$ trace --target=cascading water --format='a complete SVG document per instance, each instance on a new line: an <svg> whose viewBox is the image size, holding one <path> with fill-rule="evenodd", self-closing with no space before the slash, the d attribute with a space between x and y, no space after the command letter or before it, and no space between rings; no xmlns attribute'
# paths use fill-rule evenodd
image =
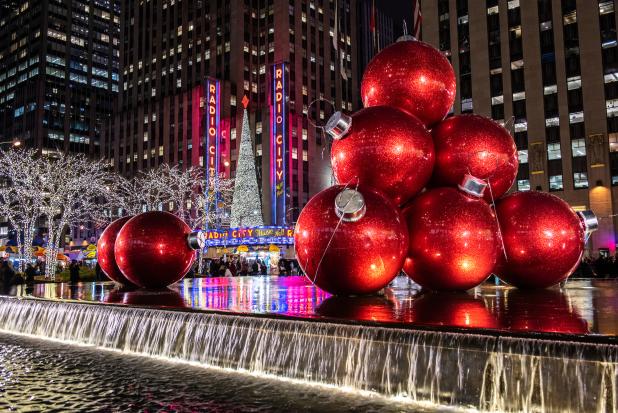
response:
<svg viewBox="0 0 618 413"><path fill-rule="evenodd" d="M437 332L260 317L230 315L215 313L177 311L0 297L0 331L17 333L212 366L379 393L388 396L398 396L413 401L474 408L491 411L566 411L617 412L618 351L616 346L525 339L484 335Z"/></svg>

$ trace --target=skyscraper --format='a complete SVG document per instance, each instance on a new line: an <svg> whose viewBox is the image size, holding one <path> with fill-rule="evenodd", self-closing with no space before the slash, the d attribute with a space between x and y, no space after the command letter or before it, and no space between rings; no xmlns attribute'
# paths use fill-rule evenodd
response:
<svg viewBox="0 0 618 413"><path fill-rule="evenodd" d="M100 141L102 125L110 118L114 101L118 91L120 27L119 0L30 0L18 2L7 8L0 21L0 142L19 142L43 151L54 150L82 152L94 157L100 157Z"/></svg>
<svg viewBox="0 0 618 413"><path fill-rule="evenodd" d="M105 154L121 173L128 175L168 162L173 164L200 165L234 177L242 120L241 100L247 96L251 127L255 134L255 151L265 222L271 224L292 223L310 196L331 182L326 140L315 126L325 123L333 109L354 110L359 102L357 89L356 6L355 0L216 0L208 1L150 0L125 0L122 5L121 90L117 115L109 131Z"/></svg>
<svg viewBox="0 0 618 413"><path fill-rule="evenodd" d="M592 209L600 218L600 228L593 236L589 247L593 253L614 253L616 248L616 223L618 172L618 46L616 34L615 1L551 0L438 0L422 1L423 39L439 48L450 58L457 76L458 91L454 109L455 113L475 112L505 123L511 128L519 151L520 166L514 190L539 190L548 191L566 200L576 209Z"/></svg>

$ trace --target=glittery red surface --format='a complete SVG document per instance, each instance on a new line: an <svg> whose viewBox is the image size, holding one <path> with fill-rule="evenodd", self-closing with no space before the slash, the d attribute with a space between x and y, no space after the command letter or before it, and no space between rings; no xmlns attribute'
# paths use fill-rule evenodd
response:
<svg viewBox="0 0 618 413"><path fill-rule="evenodd" d="M117 236L122 227L131 217L130 216L118 219L111 223L102 233L97 243L97 258L100 266L104 273L113 281L123 284L131 284L124 276L119 269L116 263L114 251L114 247Z"/></svg>
<svg viewBox="0 0 618 413"><path fill-rule="evenodd" d="M518 168L518 159L517 150L514 140L506 129L492 120L478 115L459 115L450 117L435 127L432 132L436 154L436 161L431 184L438 186L458 186L466 173L482 179L489 179L494 198L500 197L510 188L516 179ZM485 199L491 201L491 196L488 188L485 193Z"/></svg>
<svg viewBox="0 0 618 413"><path fill-rule="evenodd" d="M496 204L496 213L498 217L504 241L507 258L506 263L502 254L496 272L503 280L513 285L524 288L544 288L556 284L565 279L575 270L582 256L584 243L584 228L579 218L566 202L551 194L534 191L511 193Z"/></svg>
<svg viewBox="0 0 618 413"><path fill-rule="evenodd" d="M403 269L408 276L423 287L433 290L464 290L472 288L484 281L490 274L496 263L499 239L497 223L488 204L481 199L471 197L456 189L447 187L431 189L419 195L403 212L408 225L410 237L408 258Z"/></svg>
<svg viewBox="0 0 618 413"><path fill-rule="evenodd" d="M426 43L414 40L415 41L399 41L385 48L370 61L364 73L361 84L361 96L365 107L384 105L398 107L418 117L425 125L430 126L442 120L447 114L454 102L456 91L456 80L454 72L447 58L432 46Z"/></svg>
<svg viewBox="0 0 618 413"><path fill-rule="evenodd" d="M373 190L361 187L357 190L365 197L366 213L358 222L342 222L335 231L340 220L335 213L335 198L345 187L337 185L326 189L315 195L306 205L299 216L295 230L295 247L298 261L306 276L322 289L331 293L341 295L364 294L376 292L388 284L401 269L408 245L408 239L405 222L397 208L384 196Z"/></svg>
<svg viewBox="0 0 618 413"><path fill-rule="evenodd" d="M425 185L431 176L434 162L433 142L430 134L418 119L395 108L379 106L359 110L352 117L352 127L342 139L334 141L332 145L331 160L334 175L338 183L343 184L355 182L378 189L396 204L401 205L418 193Z"/></svg>
<svg viewBox="0 0 618 413"><path fill-rule="evenodd" d="M165 287L179 280L187 273L195 258L195 252L188 246L187 237L191 230L182 220L167 212L153 211L138 215L128 221L121 229L116 240L115 247L116 262L122 273L132 282L140 287L153 288Z"/></svg>

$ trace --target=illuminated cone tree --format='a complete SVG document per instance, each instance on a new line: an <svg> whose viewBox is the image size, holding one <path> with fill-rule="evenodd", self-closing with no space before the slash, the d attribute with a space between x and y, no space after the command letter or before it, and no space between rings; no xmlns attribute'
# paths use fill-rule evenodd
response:
<svg viewBox="0 0 618 413"><path fill-rule="evenodd" d="M230 227L243 227L263 226L263 221L260 194L258 186L255 162L255 157L252 144L251 131L249 125L247 106L248 101L246 97L243 100L243 105L245 106L237 165L234 190L232 202Z"/></svg>

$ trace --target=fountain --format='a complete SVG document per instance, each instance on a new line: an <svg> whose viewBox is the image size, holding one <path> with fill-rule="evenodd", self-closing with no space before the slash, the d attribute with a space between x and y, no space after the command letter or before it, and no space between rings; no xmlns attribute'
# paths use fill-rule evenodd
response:
<svg viewBox="0 0 618 413"><path fill-rule="evenodd" d="M381 296L359 300L330 297L298 277L278 278L205 279L185 280L174 289L152 293L116 290L111 284L85 284L72 296L68 286L43 287L38 291L18 291L15 297L0 297L0 332L19 334L272 377L375 393L404 400L494 411L616 411L618 407L618 328L614 322L595 325L594 321L612 317L612 311L600 305L598 311L590 314L591 308L583 306L592 323L583 318L574 304L590 302L581 296L593 292L592 300L607 297L608 285L616 294L618 283L611 282L598 286L573 281L566 292L547 290L530 295L508 288L484 287L474 294L423 294L408 287L406 280L399 280ZM543 309L545 315L528 331L528 312ZM519 305L523 300L529 304L524 311Z"/></svg>

